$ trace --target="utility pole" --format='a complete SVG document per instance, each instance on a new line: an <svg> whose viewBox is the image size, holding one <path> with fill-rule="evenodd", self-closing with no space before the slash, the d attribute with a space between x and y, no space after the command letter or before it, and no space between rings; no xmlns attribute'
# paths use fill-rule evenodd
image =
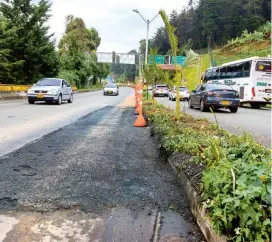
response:
<svg viewBox="0 0 272 242"><path fill-rule="evenodd" d="M146 42L145 57L145 65L147 65L148 55L148 48L149 42L148 44L149 40L149 28L150 22L151 21L147 20L147 31Z"/></svg>
<svg viewBox="0 0 272 242"><path fill-rule="evenodd" d="M159 14L159 13L156 15L155 16L152 20L146 20L137 9L132 10L141 16L141 17L147 25L147 30L146 41L145 56L145 65L147 65L148 59L148 46L149 42L148 44L149 40L149 28L150 24Z"/></svg>

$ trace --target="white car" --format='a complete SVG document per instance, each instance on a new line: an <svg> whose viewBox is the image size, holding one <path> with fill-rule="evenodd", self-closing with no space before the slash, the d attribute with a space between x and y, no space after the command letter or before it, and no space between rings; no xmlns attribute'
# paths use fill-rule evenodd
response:
<svg viewBox="0 0 272 242"><path fill-rule="evenodd" d="M189 91L187 88L188 87L182 86L181 85L179 89L180 93L180 100L188 101L189 99L190 92ZM177 92L177 87L174 87L173 90L169 91L168 98L169 96L169 100L174 101L176 100Z"/></svg>
<svg viewBox="0 0 272 242"><path fill-rule="evenodd" d="M103 94L104 95L117 95L115 96L119 95L119 88L117 84L113 83L109 83L104 87Z"/></svg>
<svg viewBox="0 0 272 242"><path fill-rule="evenodd" d="M56 104L61 105L63 101L68 101L68 103L72 103L73 101L73 92L71 87L65 80L57 78L43 78L35 84L29 89L27 93L28 99L29 104L33 104L37 101L44 101L48 103L53 102L58 103Z"/></svg>

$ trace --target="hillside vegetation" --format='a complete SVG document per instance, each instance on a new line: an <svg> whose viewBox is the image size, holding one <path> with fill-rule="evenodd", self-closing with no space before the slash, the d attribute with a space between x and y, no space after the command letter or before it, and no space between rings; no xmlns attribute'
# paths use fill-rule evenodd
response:
<svg viewBox="0 0 272 242"><path fill-rule="evenodd" d="M270 40L271 32L271 24L272 23L268 22L256 31L249 33L245 30L241 35L241 36L231 40L224 46L213 51L212 56L214 62L218 65L236 60L243 59L255 56L264 57L268 57L271 53L271 44ZM197 76L197 66L195 65L190 67L189 67L184 70L184 75L188 81L187 85L190 90L195 89L196 85L200 84L200 76ZM201 73L210 67L210 54L201 55Z"/></svg>

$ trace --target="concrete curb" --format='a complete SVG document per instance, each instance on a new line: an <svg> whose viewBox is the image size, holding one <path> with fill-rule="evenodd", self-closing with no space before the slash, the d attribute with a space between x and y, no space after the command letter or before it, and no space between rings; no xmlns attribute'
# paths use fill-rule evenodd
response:
<svg viewBox="0 0 272 242"><path fill-rule="evenodd" d="M168 157L168 161L172 169L177 176L179 181L182 185L186 192L189 205L192 213L196 219L197 223L206 239L209 242L227 242L228 240L226 236L224 236L220 235L216 232L212 228L205 209L203 208L201 204L200 199L195 189L191 184L184 172L180 170L175 166L174 158L173 154Z"/></svg>
<svg viewBox="0 0 272 242"><path fill-rule="evenodd" d="M73 93L79 93L92 92L96 91L103 90L103 88L99 88L95 89L87 90L79 91L81 90L77 91L73 91Z"/></svg>

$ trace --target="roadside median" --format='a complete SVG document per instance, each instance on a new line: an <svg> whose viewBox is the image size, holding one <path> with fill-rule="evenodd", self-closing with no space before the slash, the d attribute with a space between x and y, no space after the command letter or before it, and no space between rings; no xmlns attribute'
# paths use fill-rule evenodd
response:
<svg viewBox="0 0 272 242"><path fill-rule="evenodd" d="M179 121L176 119L174 111L162 105L158 105L152 106L151 102L146 101L144 107L147 116L151 125L151 132L157 139L162 155L166 155L169 162L173 170L178 176L183 188L186 191L191 210L208 242L209 241L217 242L222 241L270 241L271 233L271 222L270 218L271 210L271 154L270 150L257 143L247 134L239 137L220 129L218 125L211 124L205 119L196 119L189 115L182 113Z"/></svg>

